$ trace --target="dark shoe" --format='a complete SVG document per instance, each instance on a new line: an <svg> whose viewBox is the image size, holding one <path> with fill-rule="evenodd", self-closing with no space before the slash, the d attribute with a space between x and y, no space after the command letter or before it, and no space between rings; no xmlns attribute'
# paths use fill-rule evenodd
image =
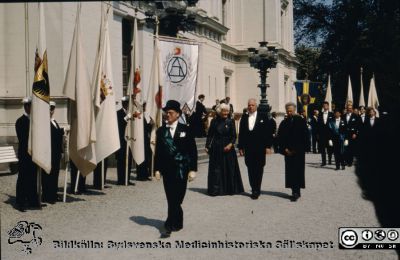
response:
<svg viewBox="0 0 400 260"><path fill-rule="evenodd" d="M326 166L326 163L322 163L321 166L322 167Z"/></svg>
<svg viewBox="0 0 400 260"><path fill-rule="evenodd" d="M162 239L169 238L171 235L171 231L166 231L162 233L160 237Z"/></svg>
<svg viewBox="0 0 400 260"><path fill-rule="evenodd" d="M252 193L251 198L251 199L256 200L259 198L260 194L256 193Z"/></svg>
<svg viewBox="0 0 400 260"><path fill-rule="evenodd" d="M22 212L26 212L26 210L24 206L22 205L16 205L16 207L15 207L18 211Z"/></svg>
<svg viewBox="0 0 400 260"><path fill-rule="evenodd" d="M173 227L172 230L173 232L177 232L183 229L183 227L181 226L179 227Z"/></svg>
<svg viewBox="0 0 400 260"><path fill-rule="evenodd" d="M336 171L340 169L340 167L336 167L335 169Z"/></svg>
<svg viewBox="0 0 400 260"><path fill-rule="evenodd" d="M330 161L327 163L330 165L332 165L332 162Z"/></svg>
<svg viewBox="0 0 400 260"><path fill-rule="evenodd" d="M340 169L345 170L345 166L341 166L343 167Z"/></svg>
<svg viewBox="0 0 400 260"><path fill-rule="evenodd" d="M290 199L292 202L298 201L297 200L301 197L299 196L301 195L296 193L292 195Z"/></svg>

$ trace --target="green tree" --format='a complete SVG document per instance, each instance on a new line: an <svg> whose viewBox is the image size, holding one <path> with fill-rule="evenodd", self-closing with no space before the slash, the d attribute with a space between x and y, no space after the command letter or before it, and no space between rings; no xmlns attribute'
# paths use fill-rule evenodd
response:
<svg viewBox="0 0 400 260"><path fill-rule="evenodd" d="M377 90L381 103L387 106L397 106L400 98L400 1L396 0L333 0L330 5L316 0L294 0L295 30L296 44L300 47L304 45L314 48L320 48L320 54L312 67L318 68L317 73L321 73L320 77L326 82L328 73L331 74L333 97L338 105L343 105L347 90L347 75L351 76L353 87L354 98L357 106L360 87L360 67L364 68L363 79L365 88L363 92L368 93L369 83L373 73L375 73Z"/></svg>

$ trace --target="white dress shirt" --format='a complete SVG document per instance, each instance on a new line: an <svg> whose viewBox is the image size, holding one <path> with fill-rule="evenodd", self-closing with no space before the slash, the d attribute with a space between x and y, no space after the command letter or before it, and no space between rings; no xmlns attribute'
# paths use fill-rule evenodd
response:
<svg viewBox="0 0 400 260"><path fill-rule="evenodd" d="M361 114L361 117L363 124L365 120L365 114Z"/></svg>
<svg viewBox="0 0 400 260"><path fill-rule="evenodd" d="M175 121L175 122L170 125L169 124L165 125L168 127L171 134L172 139L173 138L178 124L178 120Z"/></svg>
<svg viewBox="0 0 400 260"><path fill-rule="evenodd" d="M340 118L337 118L336 121L336 128L339 128L340 124Z"/></svg>
<svg viewBox="0 0 400 260"><path fill-rule="evenodd" d="M323 114L323 119L325 125L327 122L328 116L328 112L330 111L324 111Z"/></svg>
<svg viewBox="0 0 400 260"><path fill-rule="evenodd" d="M347 113L346 116L346 122L348 123L350 119L351 115L351 113Z"/></svg>
<svg viewBox="0 0 400 260"><path fill-rule="evenodd" d="M55 119L51 118L51 123L52 123L54 127L58 129L58 127L56 123Z"/></svg>
<svg viewBox="0 0 400 260"><path fill-rule="evenodd" d="M372 126L374 126L375 117L371 117L370 120L371 127Z"/></svg>
<svg viewBox="0 0 400 260"><path fill-rule="evenodd" d="M248 122L249 126L249 130L252 131L254 128L256 120L257 115L257 111L256 111L253 113L249 114Z"/></svg>

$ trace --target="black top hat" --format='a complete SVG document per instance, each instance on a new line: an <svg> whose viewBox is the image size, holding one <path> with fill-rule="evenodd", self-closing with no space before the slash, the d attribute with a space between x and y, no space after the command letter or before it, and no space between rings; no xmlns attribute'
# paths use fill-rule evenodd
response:
<svg viewBox="0 0 400 260"><path fill-rule="evenodd" d="M168 100L164 108L163 107L163 111L173 110L179 113L180 114L182 114L182 110L180 108L180 103L178 101L174 100Z"/></svg>

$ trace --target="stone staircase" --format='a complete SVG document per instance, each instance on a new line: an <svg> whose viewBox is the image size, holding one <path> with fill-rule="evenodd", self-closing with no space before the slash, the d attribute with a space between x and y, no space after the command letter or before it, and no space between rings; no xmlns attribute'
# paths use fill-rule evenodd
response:
<svg viewBox="0 0 400 260"><path fill-rule="evenodd" d="M201 164L208 163L209 159L209 157L207 153L205 151L206 138L195 138L196 143L198 152L198 164Z"/></svg>

